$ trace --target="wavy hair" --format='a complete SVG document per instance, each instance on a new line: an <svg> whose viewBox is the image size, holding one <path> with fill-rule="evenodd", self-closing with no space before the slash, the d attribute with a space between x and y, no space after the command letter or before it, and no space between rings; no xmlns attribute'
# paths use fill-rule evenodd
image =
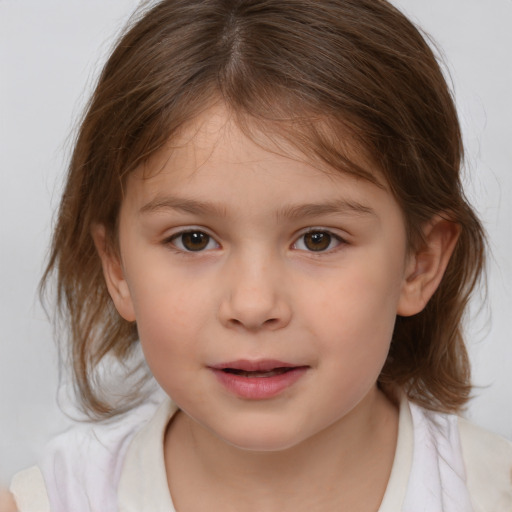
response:
<svg viewBox="0 0 512 512"><path fill-rule="evenodd" d="M469 364L462 333L462 317L470 295L478 281L484 264L484 234L481 224L465 198L460 177L463 150L460 129L453 99L435 55L416 26L385 0L165 0L137 12L116 45L101 74L80 125L57 218L48 265L42 281L42 292L55 277L58 309L68 328L67 343L78 396L84 410L95 417L108 417L130 406L139 396L137 385L115 404L102 390L98 369L108 355L123 363L129 359L138 340L136 324L126 322L117 314L106 288L99 257L90 234L93 224L104 224L110 245L115 251L118 215L126 176L150 157L213 102L223 101L246 131L261 129L285 138L313 158L317 158L337 170L372 180L374 175L352 162L340 134L350 133L352 141L374 160L403 212L411 246L421 242L421 227L440 212L460 226L460 237L441 284L423 312L408 318L397 317L390 353L379 379L381 386L398 386L413 400L433 410L458 411L468 399L471 390Z"/></svg>

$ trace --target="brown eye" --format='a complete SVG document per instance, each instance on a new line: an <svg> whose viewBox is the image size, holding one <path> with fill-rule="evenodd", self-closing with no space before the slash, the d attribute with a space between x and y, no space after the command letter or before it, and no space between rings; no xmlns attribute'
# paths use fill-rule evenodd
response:
<svg viewBox="0 0 512 512"><path fill-rule="evenodd" d="M171 239L172 244L182 251L191 252L197 252L209 249L217 248L218 244L207 234L201 231L188 231L174 235Z"/></svg>
<svg viewBox="0 0 512 512"><path fill-rule="evenodd" d="M297 241L293 244L293 248L303 251L310 252L326 252L334 249L345 242L343 239L327 230L312 230L305 233L297 239Z"/></svg>
<svg viewBox="0 0 512 512"><path fill-rule="evenodd" d="M332 235L326 232L317 231L319 232L310 232L304 235L304 244L307 249L311 251L324 251L330 247L332 239Z"/></svg>

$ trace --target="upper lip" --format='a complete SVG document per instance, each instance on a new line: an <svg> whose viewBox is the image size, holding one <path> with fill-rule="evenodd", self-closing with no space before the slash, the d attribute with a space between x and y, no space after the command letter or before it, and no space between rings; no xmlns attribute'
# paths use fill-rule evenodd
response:
<svg viewBox="0 0 512 512"><path fill-rule="evenodd" d="M234 361L211 365L210 368L218 370L232 369L237 370L246 371L263 372L270 371L277 368L293 368L306 365L302 365L270 359L254 360L249 360L242 359Z"/></svg>

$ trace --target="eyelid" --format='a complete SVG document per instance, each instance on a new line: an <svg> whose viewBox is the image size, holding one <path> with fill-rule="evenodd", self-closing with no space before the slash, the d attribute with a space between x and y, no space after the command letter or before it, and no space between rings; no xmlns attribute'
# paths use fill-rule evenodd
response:
<svg viewBox="0 0 512 512"><path fill-rule="evenodd" d="M168 236L165 237L162 243L167 246L172 246L172 248L178 252L187 254L200 253L206 252L211 250L220 248L221 247L215 236L208 232L208 230L202 227L190 226L182 227ZM174 242L180 237L189 233L200 233L206 235L209 239L208 244L209 246L211 242L215 242L215 247L207 247L195 251L193 250L189 250L184 247L180 247Z"/></svg>
<svg viewBox="0 0 512 512"><path fill-rule="evenodd" d="M333 252L341 246L349 244L345 237L344 237L331 228L321 227L315 227L309 227L299 233L295 238L295 240L292 244L292 248L306 252L313 255L320 255ZM299 241L305 236L310 233L325 233L332 237L338 243L334 247L323 250L314 251L314 250L305 248L303 249L296 247Z"/></svg>

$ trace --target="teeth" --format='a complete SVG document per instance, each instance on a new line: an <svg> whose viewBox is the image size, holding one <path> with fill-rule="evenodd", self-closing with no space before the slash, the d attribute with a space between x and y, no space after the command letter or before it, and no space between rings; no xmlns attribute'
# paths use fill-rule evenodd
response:
<svg viewBox="0 0 512 512"><path fill-rule="evenodd" d="M233 374L238 375L249 378L261 378L270 377L282 374L293 369L289 367L281 367L277 368L267 371L247 371L229 368L223 369L224 372Z"/></svg>

